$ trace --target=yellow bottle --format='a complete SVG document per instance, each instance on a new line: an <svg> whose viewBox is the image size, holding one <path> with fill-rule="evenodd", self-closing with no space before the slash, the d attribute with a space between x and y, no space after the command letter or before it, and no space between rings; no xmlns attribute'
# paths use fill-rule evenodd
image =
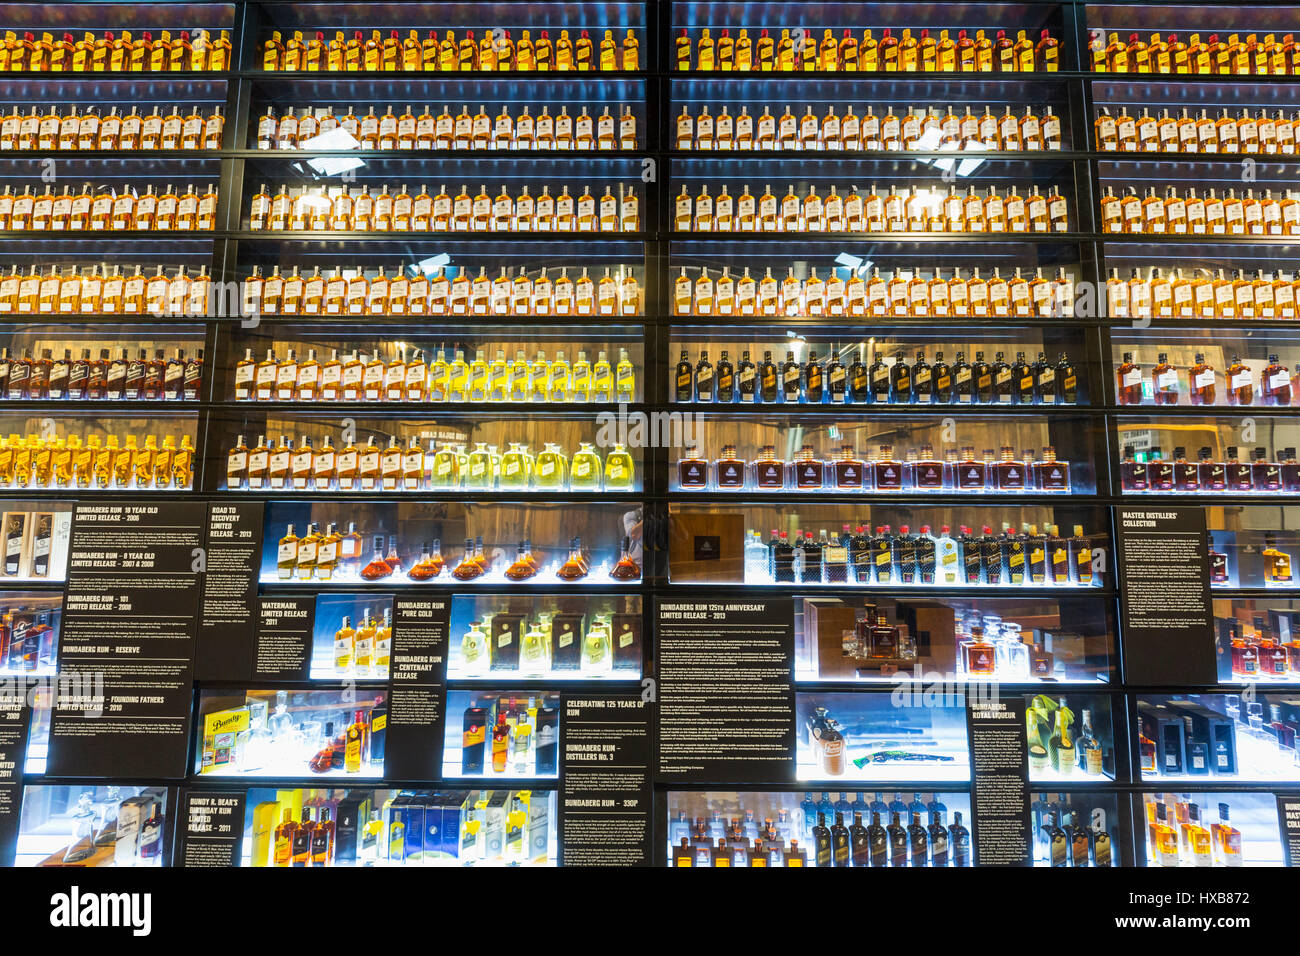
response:
<svg viewBox="0 0 1300 956"><path fill-rule="evenodd" d="M95 487L101 489L109 488L113 482L116 464L120 452L117 435L108 435L105 446L101 447L98 436L91 436L87 442L86 455L78 457L75 472L75 479L78 487Z"/></svg>
<svg viewBox="0 0 1300 956"><path fill-rule="evenodd" d="M156 436L150 435L145 437L145 444L143 448L138 448L132 458L132 469L134 481L134 486L138 489L149 489L153 474L153 464L158 451Z"/></svg>
<svg viewBox="0 0 1300 956"><path fill-rule="evenodd" d="M12 434L0 440L0 486L9 487L13 485L15 459L17 450L21 442L21 438L16 434Z"/></svg>
<svg viewBox="0 0 1300 956"><path fill-rule="evenodd" d="M112 483L114 487L121 488L130 487L135 465L135 461L140 452L135 435L127 435L123 449L113 459Z"/></svg>
<svg viewBox="0 0 1300 956"><path fill-rule="evenodd" d="M622 444L617 443L606 458L604 470L604 482L606 490L615 489L627 490L632 488L634 473L634 463L631 455Z"/></svg>
<svg viewBox="0 0 1300 956"><path fill-rule="evenodd" d="M50 440L38 439L33 455L33 475L35 488L48 488L52 486L53 480L53 457L56 446L62 444L61 439L55 438Z"/></svg>
<svg viewBox="0 0 1300 956"><path fill-rule="evenodd" d="M154 488L161 489L170 487L173 476L172 466L176 450L174 435L166 435L163 440L162 446L155 453L152 465L152 482Z"/></svg>
<svg viewBox="0 0 1300 956"><path fill-rule="evenodd" d="M24 439L20 440L15 448L12 483L14 487L23 488L29 487L31 483L33 466L33 455L36 447L39 443L39 438L34 435L29 435Z"/></svg>
<svg viewBox="0 0 1300 956"><path fill-rule="evenodd" d="M67 488L72 486L74 479L74 464L76 455L80 454L82 450L80 436L72 435L67 438L66 442L60 439L55 450L53 461L53 468L55 485L59 488Z"/></svg>

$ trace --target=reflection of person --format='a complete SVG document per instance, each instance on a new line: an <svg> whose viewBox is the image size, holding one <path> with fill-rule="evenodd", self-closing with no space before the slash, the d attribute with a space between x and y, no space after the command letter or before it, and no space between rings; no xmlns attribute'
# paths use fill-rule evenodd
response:
<svg viewBox="0 0 1300 956"><path fill-rule="evenodd" d="M628 552L630 557L639 565L643 565L642 559L643 543L643 510L639 507L623 514L622 518L623 524L623 533L629 538Z"/></svg>

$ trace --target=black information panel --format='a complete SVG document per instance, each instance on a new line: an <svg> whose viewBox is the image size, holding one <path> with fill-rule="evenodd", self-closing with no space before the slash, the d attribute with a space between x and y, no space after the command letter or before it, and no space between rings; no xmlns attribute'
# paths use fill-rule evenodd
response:
<svg viewBox="0 0 1300 956"><path fill-rule="evenodd" d="M1289 867L1300 866L1300 794L1279 794L1276 799L1285 865Z"/></svg>
<svg viewBox="0 0 1300 956"><path fill-rule="evenodd" d="M253 671L253 635L256 624L257 590L261 556L264 505L260 502L214 503L209 506L206 533L206 545L195 671L198 678L204 680L243 680Z"/></svg>
<svg viewBox="0 0 1300 956"><path fill-rule="evenodd" d="M240 865L246 798L245 792L190 791L183 794L183 814L178 832L181 844L176 863L181 866L210 868L233 867Z"/></svg>
<svg viewBox="0 0 1300 956"><path fill-rule="evenodd" d="M78 504L72 526L60 649L61 681L51 720L48 773L57 775L159 778L185 776L191 714L193 656L206 506L200 502L106 503Z"/></svg>
<svg viewBox="0 0 1300 956"><path fill-rule="evenodd" d="M1126 680L1134 684L1209 684L1217 681L1206 520L1203 509L1179 508L1124 507L1117 509L1116 524L1123 568L1122 591Z"/></svg>
<svg viewBox="0 0 1300 956"><path fill-rule="evenodd" d="M27 706L23 682L19 681L0 694L0 865L12 865L15 853L22 793L22 780L31 709Z"/></svg>
<svg viewBox="0 0 1300 956"><path fill-rule="evenodd" d="M1025 733L1025 703L1018 697L983 696L975 686L967 697L967 713L972 769L972 824L977 864L981 866L1019 867L1031 865L1030 802L1028 779L1028 749Z"/></svg>
<svg viewBox="0 0 1300 956"><path fill-rule="evenodd" d="M255 645L254 674L258 679L307 680L309 675L316 601L314 596L275 596L262 596L259 604L258 627Z"/></svg>
<svg viewBox="0 0 1300 956"><path fill-rule="evenodd" d="M561 863L565 865L608 866L649 866L653 831L651 820L652 805L649 706L639 695L585 696L565 699L561 730L562 742L560 812Z"/></svg>
<svg viewBox="0 0 1300 956"><path fill-rule="evenodd" d="M394 599L389 688L388 724L384 773L386 779L404 781L440 779L444 716L444 681L446 669L450 612L450 597L399 597Z"/></svg>
<svg viewBox="0 0 1300 956"><path fill-rule="evenodd" d="M795 700L792 686L794 649L793 602L787 598L752 602L660 600L656 610L659 709L658 718L658 772L673 780L707 783L727 783L793 781L795 770Z"/></svg>

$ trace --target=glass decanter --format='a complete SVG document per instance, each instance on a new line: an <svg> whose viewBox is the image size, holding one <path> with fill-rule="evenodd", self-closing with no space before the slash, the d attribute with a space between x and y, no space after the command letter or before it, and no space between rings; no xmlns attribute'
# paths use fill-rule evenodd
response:
<svg viewBox="0 0 1300 956"><path fill-rule="evenodd" d="M495 476L493 468L492 455L487 445L482 442L476 442L473 449L467 457L462 483L466 489L479 490L493 490Z"/></svg>
<svg viewBox="0 0 1300 956"><path fill-rule="evenodd" d="M603 470L601 458L590 442L581 442L578 449L573 455L570 468L570 489L576 491L591 490L596 491L600 490Z"/></svg>
<svg viewBox="0 0 1300 956"><path fill-rule="evenodd" d="M526 540L519 542L516 559L509 565L504 573L507 578L512 581L521 581L526 580L534 576L538 570L530 552L529 544Z"/></svg>
<svg viewBox="0 0 1300 956"><path fill-rule="evenodd" d="M581 549L580 538L571 538L568 556L556 573L561 580L570 581L576 581L585 578L588 572L588 565Z"/></svg>
<svg viewBox="0 0 1300 956"><path fill-rule="evenodd" d="M528 489L529 482L528 456L524 446L516 442L510 442L506 452L502 455L499 476L499 488L504 489Z"/></svg>
<svg viewBox="0 0 1300 956"><path fill-rule="evenodd" d="M423 546L419 560L414 564L408 573L408 578L415 581L430 580L439 577L444 567L444 560L440 552L440 541L435 539L431 548L427 543Z"/></svg>
<svg viewBox="0 0 1300 956"><path fill-rule="evenodd" d="M473 621L462 637L460 646L461 668L464 674L474 676L485 674L488 669L488 644L489 638L484 629L483 622Z"/></svg>
<svg viewBox="0 0 1300 956"><path fill-rule="evenodd" d="M459 486L460 478L458 454L452 445L444 445L433 454L430 472L430 487L434 490L454 490Z"/></svg>
<svg viewBox="0 0 1300 956"><path fill-rule="evenodd" d="M605 490L631 490L633 486L634 472L634 463L631 455L622 444L616 443L613 449L606 458L604 472Z"/></svg>
<svg viewBox="0 0 1300 956"><path fill-rule="evenodd" d="M453 576L458 580L467 581L481 577L485 569L479 560L475 550L475 540L466 538L464 552L460 561L452 571Z"/></svg>
<svg viewBox="0 0 1300 956"><path fill-rule="evenodd" d="M537 456L535 467L535 487L539 489L564 490L567 484L568 461L556 443L546 442L543 451Z"/></svg>
<svg viewBox="0 0 1300 956"><path fill-rule="evenodd" d="M602 673L610 669L610 638L606 625L598 621L591 624L583 641L580 669L583 674L593 674Z"/></svg>
<svg viewBox="0 0 1300 956"><path fill-rule="evenodd" d="M615 580L639 580L641 576L641 568L631 555L630 546L630 538L625 536L622 541L619 559L610 572L610 577Z"/></svg>

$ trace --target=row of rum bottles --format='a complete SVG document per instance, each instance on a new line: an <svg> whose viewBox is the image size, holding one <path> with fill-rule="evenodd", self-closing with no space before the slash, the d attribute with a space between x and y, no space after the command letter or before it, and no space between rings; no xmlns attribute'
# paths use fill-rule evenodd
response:
<svg viewBox="0 0 1300 956"><path fill-rule="evenodd" d="M12 30L7 30L0 46L0 72L153 72L224 71L230 68L232 47L228 30L221 30L215 38L207 29L180 30L174 38L169 30L162 30L156 39L151 31L143 31L134 37L130 31L97 33L85 30L80 40L68 31L57 38L51 32L42 32L39 37L29 30L20 37Z"/></svg>
<svg viewBox="0 0 1300 956"><path fill-rule="evenodd" d="M215 287L205 264L192 275L184 264L173 271L160 263L147 275L144 265L97 264L86 266L52 264L44 269L34 264L24 270L15 265L0 274L0 314L29 315L66 315L183 316L205 317L214 314Z"/></svg>
<svg viewBox="0 0 1300 956"><path fill-rule="evenodd" d="M862 524L853 529L844 524L840 532L829 537L824 529L815 539L812 531L790 533L773 529L766 544L758 531L750 531L745 544L745 577L749 583L935 586L1098 586L1104 581L1093 569L1095 542L1076 524L1071 538L1062 537L1054 524L1044 532L1026 522L1019 531L1005 522L1000 533L984 524L981 534L964 525L956 537L945 524L936 536L926 524L914 535L906 524L894 532L889 525Z"/></svg>
<svg viewBox="0 0 1300 956"><path fill-rule="evenodd" d="M1040 813L1034 807L1034 848L1037 859L1052 867L1110 867L1114 865L1112 840L1102 815L1101 822L1085 821L1083 810L1061 802Z"/></svg>
<svg viewBox="0 0 1300 956"><path fill-rule="evenodd" d="M294 194L286 183L273 195L264 184L251 199L248 226L250 230L286 231L409 232L636 232L640 229L639 200L635 187L618 184L617 196L608 184L601 196L592 195L590 183L583 186L580 195L571 195L567 184L560 184L558 194L552 195L549 184L542 184L540 194L534 196L525 182L512 194L512 184L502 183L494 196L483 183L474 195L465 183L453 197L442 184L432 196L426 183L413 195L403 183L393 191L384 183L374 195L366 183L359 187L302 185Z"/></svg>
<svg viewBox="0 0 1300 956"><path fill-rule="evenodd" d="M570 276L568 266L560 266L554 279L550 273L555 267L544 267L531 277L525 267L501 267L498 275L490 276L482 265L476 273L465 267L438 267L426 273L399 266L389 275L382 264L369 276L364 268L336 266L329 272L316 265L307 274L294 265L286 275L275 265L267 275L256 265L241 286L242 306L246 314L343 316L354 315L439 315L472 316L505 315L578 316L639 315L643 310L640 283L631 266L605 267L603 275L591 276L586 267L575 267L578 276Z"/></svg>
<svg viewBox="0 0 1300 956"><path fill-rule="evenodd" d="M183 112L179 104L170 105L165 113L156 105L147 115L134 105L122 114L114 104L102 117L94 104L78 113L77 104L30 106L27 113L21 113L18 104L0 108L0 150L37 151L65 150L70 151L125 150L160 151L185 150L215 150L221 148L225 119L221 106L215 106L205 111L196 103Z"/></svg>
<svg viewBox="0 0 1300 956"><path fill-rule="evenodd" d="M1017 116L1008 104L997 114L986 104L982 114L973 112L969 103L959 115L952 104L945 108L927 107L918 112L909 104L896 114L892 105L883 106L885 112L877 117L872 104L866 104L863 116L856 115L850 102L841 117L832 103L821 117L815 114L813 105L807 105L803 115L796 117L787 103L781 115L775 117L767 104L756 118L744 104L734 116L723 103L718 114L711 114L706 103L694 115L685 103L675 122L675 145L678 150L719 151L890 151L946 149L1023 151L1062 149L1062 120L1046 105L1041 116L1029 105Z"/></svg>
<svg viewBox="0 0 1300 956"><path fill-rule="evenodd" d="M1288 190L1278 199L1269 188L1258 196L1249 188L1239 194L1235 188L1227 188L1221 196L1210 186L1202 195L1197 189L1168 186L1162 198L1154 186L1147 187L1145 195L1139 195L1137 187L1127 186L1122 196L1116 196L1113 186L1107 186L1099 202L1102 233L1227 236L1300 236L1300 200Z"/></svg>
<svg viewBox="0 0 1300 956"><path fill-rule="evenodd" d="M1168 107L1155 117L1146 106L1136 118L1124 107L1114 116L1103 105L1094 121L1095 140L1098 149L1105 151L1198 154L1238 154L1295 155L1300 128L1300 114L1287 115L1280 109L1273 113L1243 109L1235 116L1224 106L1218 116L1211 116L1208 109L1201 109L1198 117L1185 107L1176 117Z"/></svg>
<svg viewBox="0 0 1300 956"><path fill-rule="evenodd" d="M464 443L428 438L426 447L419 435L411 435L404 443L395 435L389 435L386 443L373 433L362 444L350 439L340 448L329 434L324 436L317 447L310 436L274 438L264 434L250 449L240 434L227 454L226 490L407 492L430 491L622 492L636 489L636 461L622 444L615 444L603 458L592 442L584 442L569 456L556 443L546 442L542 451L533 456L526 444L512 441L504 452L485 442L477 442L467 451Z"/></svg>
<svg viewBox="0 0 1300 956"><path fill-rule="evenodd" d="M1126 43L1113 31L1107 37L1094 30L1088 38L1092 69L1096 72L1219 75L1292 75L1300 72L1300 48L1290 32L1279 38L1271 31L1261 39L1253 32L1243 37L1234 31L1221 41L1218 33L1212 33L1203 41L1199 32L1191 33L1186 43L1175 33L1166 38L1154 31L1146 41L1138 32L1131 33Z"/></svg>
<svg viewBox="0 0 1300 956"><path fill-rule="evenodd" d="M290 108L278 115L273 104L257 121L256 148L266 150L333 148L336 138L318 139L340 129L362 150L461 150L465 151L598 150L635 150L637 146L637 120L629 105L620 105L615 115L607 104L596 117L583 105L575 116L562 104L553 116L545 104L535 117L526 103L515 114L510 103L503 103L495 117L490 117L484 104L473 114L466 103L454 114L445 104L436 116L428 104L418 115L409 104L398 114L390 104L378 115L374 106L359 116L351 105L343 115L336 115L331 106Z"/></svg>
<svg viewBox="0 0 1300 956"><path fill-rule="evenodd" d="M216 186L209 184L200 191L191 182L182 190L168 183L159 188L150 182L140 193L134 185L123 184L118 188L104 182L98 185L86 182L77 193L71 185L65 185L59 193L49 182L39 194L28 184L17 194L8 183L0 193L0 230L58 232L83 230L96 231L160 231L176 232L209 231L215 229L218 195Z"/></svg>
<svg viewBox="0 0 1300 956"><path fill-rule="evenodd" d="M632 402L636 391L636 372L625 349L619 348L617 364L610 364L607 351L598 349L594 363L581 348L571 362L561 348L551 358L540 348L530 360L523 348L515 348L513 360L507 359L505 347L495 349L495 357L489 360L487 348L476 349L468 361L464 349L435 348L429 361L424 350L403 343L393 347L380 346L340 356L338 348L331 348L329 357L321 361L316 348L308 348L303 358L290 346L281 358L270 348L261 360L255 359L250 347L234 369L234 397L236 401L315 403L356 402L544 403L565 404Z"/></svg>
<svg viewBox="0 0 1300 956"><path fill-rule="evenodd" d="M893 445L882 444L876 453L860 459L849 444L844 445L830 461L816 454L811 444L805 444L791 462L777 456L774 445L764 445L758 457L748 462L736 455L735 445L724 445L721 457L711 460L688 450L677 462L677 483L680 490L838 492L866 492L1059 493L1070 493L1069 463L1057 460L1054 448L1045 446L1040 459L1029 448L1017 455L1012 446L1002 445L999 457L990 448L977 457L974 446L948 447L940 460L929 445L908 449L903 459L895 458Z"/></svg>
<svg viewBox="0 0 1300 956"><path fill-rule="evenodd" d="M610 674L615 667L614 636L608 618L598 616L587 622L585 628L572 622L572 615L544 614L532 620L521 621L513 628L509 622L499 628L490 621L473 620L461 638L458 677L471 678L508 675L521 678L549 677L554 670L570 677L575 673L588 677ZM564 623L555 622L556 617L566 618Z"/></svg>
<svg viewBox="0 0 1300 956"><path fill-rule="evenodd" d="M1193 802L1189 793L1176 796L1156 793L1143 795L1147 841L1147 865L1165 867L1191 866L1196 867L1236 867L1244 865L1242 838L1241 832L1231 823L1229 803L1218 803L1218 821L1211 823L1203 819L1199 805Z"/></svg>
<svg viewBox="0 0 1300 956"><path fill-rule="evenodd" d="M198 349L194 357L187 358L184 349L176 349L168 359L163 349L155 349L151 358L147 349L140 349L132 359L127 348L120 348L115 358L110 358L109 348L98 349L98 357L92 357L92 348L81 348L79 358L74 358L70 348L64 348L62 358L55 358L53 348L41 348L39 358L32 357L32 349L25 349L20 357L12 356L9 347L0 349L0 400L18 401L67 400L142 401L196 401L201 395L203 368L203 349Z"/></svg>
<svg viewBox="0 0 1300 956"><path fill-rule="evenodd" d="M878 233L883 232L1047 233L1069 231L1069 203L1055 184L1043 190L1036 183L1025 186L990 186L982 193L972 184L963 195L955 184L946 193L913 184L901 192L892 184L883 196L877 193L875 183L864 198L852 184L844 194L832 183L822 195L815 183L788 184L786 193L778 197L767 183L757 199L744 183L740 194L732 197L725 182L718 185L716 194L710 192L709 183L700 183L698 193L692 196L686 183L674 200L673 229L678 232Z"/></svg>
<svg viewBox="0 0 1300 956"><path fill-rule="evenodd" d="M1118 268L1112 267L1107 278L1103 314L1118 318L1294 319L1297 314L1297 300L1300 296L1300 277L1279 271L1196 268L1187 273L1180 268L1131 269L1128 279L1122 277Z"/></svg>
<svg viewBox="0 0 1300 956"><path fill-rule="evenodd" d="M1124 492L1240 493L1283 492L1289 494L1300 493L1300 467L1294 447L1283 448L1275 461L1264 447L1256 447L1248 457L1243 458L1237 446L1229 446L1221 457L1215 455L1210 446L1200 447L1196 460L1188 460L1184 446L1174 447L1171 459L1166 459L1160 447L1145 451L1140 458L1134 446L1125 446L1120 464L1121 486Z"/></svg>
<svg viewBox="0 0 1300 956"><path fill-rule="evenodd" d="M323 532L317 522L310 522L300 538L291 523L277 543L277 580L359 581L372 583L403 578L408 582L424 583L439 580L445 571L457 581L465 583L489 576L517 583L530 580L545 570L553 572L554 578L563 582L580 581L588 577L594 564L616 581L639 580L640 566L631 555L629 540L625 537L617 560L613 564L597 562L578 537L569 539L567 549L555 549L562 559L557 561L534 549L529 539L520 540L512 562L502 549L485 546L482 534L466 539L459 559L443 554L440 538L424 542L408 567L403 561L396 535L374 534L371 558L363 562L364 539L351 521L345 534L336 522L329 522Z"/></svg>
<svg viewBox="0 0 1300 956"><path fill-rule="evenodd" d="M364 608L360 620L354 628L351 616L343 616L332 640L333 671L337 676L387 679L391 657L392 625L390 607L384 607L381 621L372 616L370 608ZM330 562L338 562L337 546L342 539L332 523L326 533L316 545L315 577L327 581L333 575L321 572ZM309 546L300 542L299 551Z"/></svg>
<svg viewBox="0 0 1300 956"><path fill-rule="evenodd" d="M719 315L897 317L1060 317L1074 315L1074 281L1061 266L1052 280L1045 277L1040 266L1029 277L1017 266L1011 276L1003 276L1000 267L994 267L990 276L981 275L981 267L973 267L969 276L956 266L949 277L937 266L927 279L918 268L897 268L883 274L876 265L869 271L828 269L824 277L811 265L805 278L798 278L792 265L784 279L777 281L770 266L756 279L746 266L738 277L725 265L716 278L703 266L693 282L683 265L674 285L674 313L680 315Z"/></svg>
<svg viewBox="0 0 1300 956"><path fill-rule="evenodd" d="M965 351L958 351L951 366L938 351L932 363L920 349L910 364L899 348L890 359L879 349L870 365L865 362L865 345L859 345L856 357L846 367L839 348L832 344L825 361L812 349L805 361L799 361L791 349L779 366L765 349L761 363L754 364L748 351L742 351L740 361L734 364L724 349L715 367L706 350L693 365L684 349L674 372L674 401L678 403L753 404L1053 405L1075 405L1078 400L1077 372L1065 352L1052 364L1041 350L1031 364L1022 350L1008 363L1002 350L995 352L993 362L986 361L984 350L975 351L974 362L967 362Z"/></svg>
<svg viewBox="0 0 1300 956"><path fill-rule="evenodd" d="M1116 385L1117 403L1121 405L1179 405L1185 395L1188 404L1203 406L1223 405L1241 407L1289 407L1293 401L1295 374L1280 362L1278 354L1269 352L1266 365L1262 369L1252 368L1235 353L1221 375L1202 353L1194 353L1192 365L1182 370L1168 361L1168 353L1161 351L1149 370L1136 363L1132 352L1121 352L1121 362L1116 369ZM1221 394L1217 386L1221 379L1225 386Z"/></svg>
<svg viewBox="0 0 1300 956"><path fill-rule="evenodd" d="M123 436L109 434L103 438L96 434L83 438L78 435L47 437L35 434L11 434L0 439L0 487L8 489L80 489L185 490L192 487L195 453L194 441L190 435L164 435L161 440L154 434L140 436L133 433Z"/></svg>
<svg viewBox="0 0 1300 956"><path fill-rule="evenodd" d="M1013 40L1004 29L990 39L984 30L959 30L955 40L946 28L936 37L925 27L914 37L911 28L903 28L901 37L894 36L892 28L885 27L879 40L868 27L859 36L851 29L844 29L838 41L830 28L823 29L820 41L812 29L803 27L783 28L777 38L769 28L761 28L757 40L750 39L748 29L741 26L735 39L725 27L715 39L708 28L702 28L694 41L687 27L676 37L674 53L677 71L771 72L1057 72L1060 42L1046 29L1041 30L1036 43L1021 29Z"/></svg>
<svg viewBox="0 0 1300 956"><path fill-rule="evenodd" d="M628 27L621 38L616 38L613 30L605 30L597 48L588 29L581 29L575 39L568 29L561 29L553 42L548 29L541 29L535 41L530 29L523 29L517 42L509 28L484 27L478 39L473 29L466 29L458 38L455 30L429 30L423 40L413 28L403 37L398 29L391 29L386 37L376 28L366 37L362 30L354 30L350 38L340 29L328 40L324 31L316 31L307 39L296 29L286 40L277 29L262 46L262 68L267 71L348 72L363 71L458 72L637 71L640 45L635 31Z"/></svg>
<svg viewBox="0 0 1300 956"><path fill-rule="evenodd" d="M1231 675L1235 678L1251 681L1262 679L1291 679L1300 674L1300 642L1293 633L1291 641L1285 640L1287 633L1278 633L1266 615L1254 614L1250 625L1234 617L1226 620L1227 632L1226 641L1229 651ZM1224 619L1216 619L1222 633ZM1242 712L1238 709L1238 720Z"/></svg>

